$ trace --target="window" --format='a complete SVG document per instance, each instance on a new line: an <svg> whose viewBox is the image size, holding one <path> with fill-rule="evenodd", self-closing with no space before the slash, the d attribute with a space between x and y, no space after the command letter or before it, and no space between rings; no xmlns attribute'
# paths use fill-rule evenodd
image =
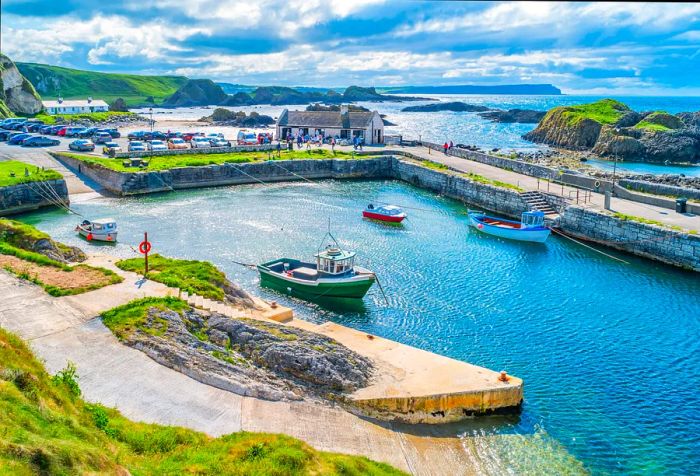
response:
<svg viewBox="0 0 700 476"><path fill-rule="evenodd" d="M340 135L340 137L344 139L348 139L350 136L350 131L346 129L342 129Z"/></svg>

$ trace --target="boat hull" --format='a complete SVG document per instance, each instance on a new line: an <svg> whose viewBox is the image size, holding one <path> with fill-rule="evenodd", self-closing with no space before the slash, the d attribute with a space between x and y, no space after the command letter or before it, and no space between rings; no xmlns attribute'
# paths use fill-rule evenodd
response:
<svg viewBox="0 0 700 476"><path fill-rule="evenodd" d="M506 227L489 224L481 220L479 215L470 214L469 218L471 226L484 233L495 236L507 239L526 242L536 242L541 243L546 241L552 231L546 227L530 228L524 228L526 229ZM518 222L509 222L513 224Z"/></svg>
<svg viewBox="0 0 700 476"><path fill-rule="evenodd" d="M407 217L403 214L397 215L386 215L372 212L365 210L363 213L363 217L370 219L375 220L391 223L400 223Z"/></svg>
<svg viewBox="0 0 700 476"><path fill-rule="evenodd" d="M117 236L118 232L111 232L104 234L100 234L88 231L78 227L78 233L82 236L88 241L98 241L111 243L115 243L117 240Z"/></svg>
<svg viewBox="0 0 700 476"><path fill-rule="evenodd" d="M364 297L376 279L370 275L356 279L333 282L327 282L330 280L321 280L306 283L298 279L290 279L259 266L258 269L260 273L260 285L266 287L300 298L307 300L312 300L322 298L341 298L360 299Z"/></svg>

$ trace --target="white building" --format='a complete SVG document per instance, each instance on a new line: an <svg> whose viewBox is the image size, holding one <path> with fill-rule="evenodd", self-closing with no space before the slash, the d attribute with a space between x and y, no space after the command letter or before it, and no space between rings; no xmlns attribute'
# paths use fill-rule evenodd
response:
<svg viewBox="0 0 700 476"><path fill-rule="evenodd" d="M109 108L108 104L102 100L95 100L89 96L86 100L65 100L59 97L58 100L52 100L42 101L44 109L48 114L73 114L95 112L106 112Z"/></svg>
<svg viewBox="0 0 700 476"><path fill-rule="evenodd" d="M279 117L276 127L276 137L283 140L291 136L295 138L300 132L304 135L316 136L320 134L326 137L337 137L343 139L351 139L355 137L362 137L366 144L382 144L384 140L384 122L377 111L357 112L348 110L348 106L342 105L339 111L289 111L285 109Z"/></svg>

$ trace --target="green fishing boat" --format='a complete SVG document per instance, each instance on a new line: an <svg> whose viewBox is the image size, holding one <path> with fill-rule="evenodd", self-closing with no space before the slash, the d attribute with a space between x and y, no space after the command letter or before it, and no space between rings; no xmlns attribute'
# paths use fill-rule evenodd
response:
<svg viewBox="0 0 700 476"><path fill-rule="evenodd" d="M257 265L260 276L260 284L305 300L313 300L321 298L363 298L367 292L376 280L375 274L369 270L354 265L356 253L350 251L342 250L333 236L328 233L333 243L319 249L315 256L316 262L312 263L290 258L280 258Z"/></svg>

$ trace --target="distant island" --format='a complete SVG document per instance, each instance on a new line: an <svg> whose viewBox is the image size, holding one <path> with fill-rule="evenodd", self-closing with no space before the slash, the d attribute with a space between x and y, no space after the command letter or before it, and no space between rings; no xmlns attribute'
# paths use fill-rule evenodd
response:
<svg viewBox="0 0 700 476"><path fill-rule="evenodd" d="M464 102L437 102L423 105L403 107L402 112L439 112L443 111L460 112L477 112L481 117L495 122L508 123L538 123L544 116L546 112L542 111L523 109L513 109L507 110L493 109L485 106L469 104Z"/></svg>
<svg viewBox="0 0 700 476"><path fill-rule="evenodd" d="M548 144L574 150L589 150L597 155L619 158L625 160L661 163L700 163L700 112L687 112L672 114L662 111L636 112L623 103L612 99L604 99L592 103L573 106L560 106L549 110L534 130L524 135L525 139L535 142Z"/></svg>
<svg viewBox="0 0 700 476"><path fill-rule="evenodd" d="M483 94L506 95L561 95L562 93L560 89L550 84L521 84L517 85L456 85L434 86L406 86L383 88L379 88L381 92L388 94Z"/></svg>
<svg viewBox="0 0 700 476"><path fill-rule="evenodd" d="M481 112L490 110L490 108L484 106L474 105L462 102L438 102L425 105L411 106L403 108L401 112L437 112L441 111L464 112Z"/></svg>

